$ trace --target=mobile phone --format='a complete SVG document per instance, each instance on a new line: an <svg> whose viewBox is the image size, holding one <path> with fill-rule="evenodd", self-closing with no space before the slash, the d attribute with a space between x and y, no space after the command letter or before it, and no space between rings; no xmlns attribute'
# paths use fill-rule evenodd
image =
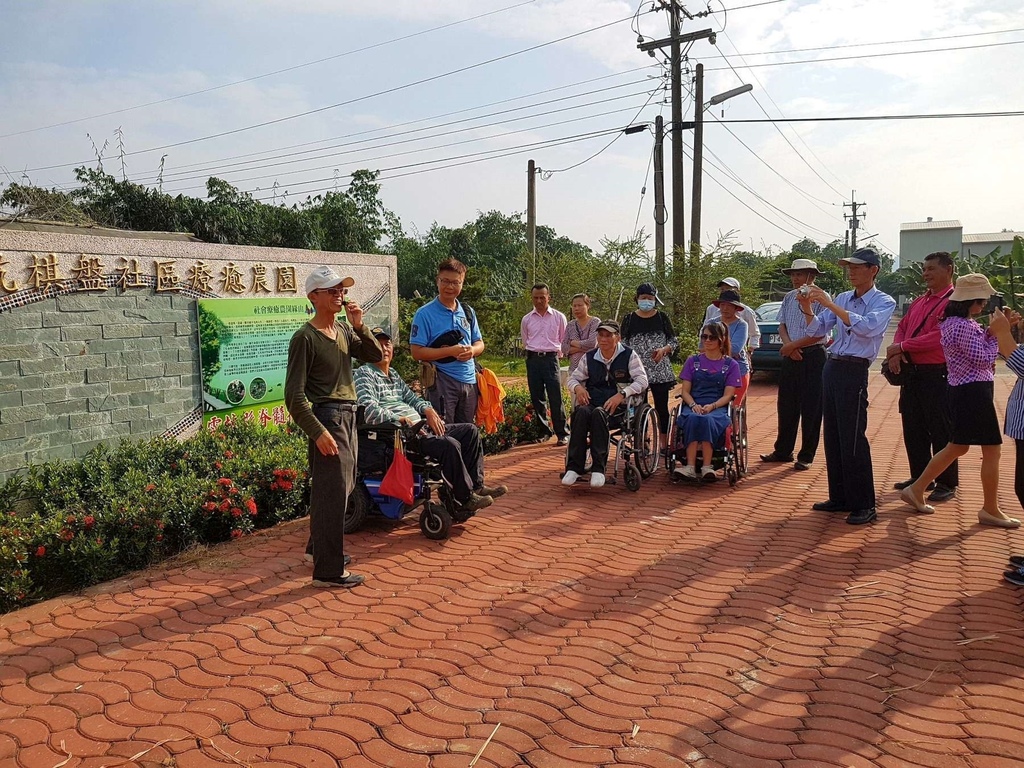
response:
<svg viewBox="0 0 1024 768"><path fill-rule="evenodd" d="M1005 305L1004 297L999 292L991 296L985 309L985 314L991 314L997 310L1002 310Z"/></svg>

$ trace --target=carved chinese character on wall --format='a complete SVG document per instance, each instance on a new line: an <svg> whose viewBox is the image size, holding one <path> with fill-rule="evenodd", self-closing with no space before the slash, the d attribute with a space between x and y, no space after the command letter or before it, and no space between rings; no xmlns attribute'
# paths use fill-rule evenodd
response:
<svg viewBox="0 0 1024 768"><path fill-rule="evenodd" d="M122 292L130 288L137 288L146 287L143 278L139 264L139 260L135 258L128 259L124 257L120 257L124 264L117 268L118 274L116 285Z"/></svg>
<svg viewBox="0 0 1024 768"><path fill-rule="evenodd" d="M156 279L156 292L165 292L176 291L180 289L180 282L176 272L176 260L154 260Z"/></svg>
<svg viewBox="0 0 1024 768"><path fill-rule="evenodd" d="M189 269L187 273L188 287L193 290L208 293L214 293L211 283L214 278L214 275L206 261L198 260Z"/></svg>
<svg viewBox="0 0 1024 768"><path fill-rule="evenodd" d="M226 266L222 268L220 275L223 293L243 293L245 288L242 282L242 274L233 262L229 262Z"/></svg>
<svg viewBox="0 0 1024 768"><path fill-rule="evenodd" d="M277 277L276 286L278 292L297 292L296 268L293 266L279 266L277 269Z"/></svg>
<svg viewBox="0 0 1024 768"><path fill-rule="evenodd" d="M54 284L60 285L63 281L58 272L57 255L52 253L47 256L43 256L33 255L33 263L30 268L30 274L29 279L35 289L41 289Z"/></svg>
<svg viewBox="0 0 1024 768"><path fill-rule="evenodd" d="M77 266L72 267L73 279L77 282L80 291L105 291L107 287L103 280L103 272L104 266L98 257L88 257L84 254L80 254Z"/></svg>
<svg viewBox="0 0 1024 768"><path fill-rule="evenodd" d="M251 289L252 293L263 292L270 293L271 289L267 283L267 269L265 265L261 263L257 263L252 266L253 278L253 283Z"/></svg>
<svg viewBox="0 0 1024 768"><path fill-rule="evenodd" d="M0 289L7 293L11 293L20 290L20 286L13 278L9 276L6 268L11 265L0 257Z"/></svg>

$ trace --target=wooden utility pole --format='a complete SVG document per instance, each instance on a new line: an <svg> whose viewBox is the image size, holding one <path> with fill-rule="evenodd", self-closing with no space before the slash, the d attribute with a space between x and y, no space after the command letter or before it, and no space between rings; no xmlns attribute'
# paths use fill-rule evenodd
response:
<svg viewBox="0 0 1024 768"><path fill-rule="evenodd" d="M667 212L665 204L664 171L664 156L663 152L664 132L663 118L660 114L655 118L654 171L654 191L655 205L654 209L655 231L655 258L656 276L659 286L664 286L666 274L665 247L665 224L667 220Z"/></svg>
<svg viewBox="0 0 1024 768"><path fill-rule="evenodd" d="M673 235L672 244L674 253L685 247L683 157L682 128L683 119L682 102L681 69L682 58L680 37L681 31L681 11L677 0L669 0L671 51L671 76L672 124L671 128L672 142L672 177Z"/></svg>
<svg viewBox="0 0 1024 768"><path fill-rule="evenodd" d="M536 170L535 162L531 158L528 162L527 220L527 247L532 259L532 280L531 285L536 284L537 278L536 251Z"/></svg>
<svg viewBox="0 0 1024 768"><path fill-rule="evenodd" d="M851 214L847 215L844 211L844 218L849 219L850 247L850 253L855 253L857 249L857 231L861 223L861 217L858 216L858 209L867 204L863 202L859 203L855 200L856 194L854 189L851 193L851 203L844 203L844 208L851 207Z"/></svg>
<svg viewBox="0 0 1024 768"><path fill-rule="evenodd" d="M690 248L691 254L695 257L700 254L701 226L702 180L703 140L703 114L704 110L703 89L703 64L697 63L696 68L694 118L692 188L691 204L692 206Z"/></svg>

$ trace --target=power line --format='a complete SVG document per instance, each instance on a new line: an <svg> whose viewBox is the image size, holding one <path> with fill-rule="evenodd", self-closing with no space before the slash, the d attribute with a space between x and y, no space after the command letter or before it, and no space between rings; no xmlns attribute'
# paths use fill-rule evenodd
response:
<svg viewBox="0 0 1024 768"><path fill-rule="evenodd" d="M752 124L777 123L851 122L892 121L937 119L995 118L1024 116L1024 110L1011 111L964 113L927 113L903 115L873 115L796 118L739 119L718 120L722 124Z"/></svg>
<svg viewBox="0 0 1024 768"><path fill-rule="evenodd" d="M720 10L710 10L706 13L710 14L708 15L717 13L734 11L776 4L781 2L785 2L788 0L762 0L764 1L751 4L729 8L724 8Z"/></svg>
<svg viewBox="0 0 1024 768"><path fill-rule="evenodd" d="M144 154L192 144L232 135L267 126L289 121L375 98L384 95L388 95L449 77L512 58L613 26L632 19L632 15L623 18L502 55L386 89L310 110L230 130L142 150L126 153L126 156ZM91 160L80 161L26 169L32 171L87 165Z"/></svg>
<svg viewBox="0 0 1024 768"><path fill-rule="evenodd" d="M85 117L68 120L48 125L0 135L0 139L82 122L132 111L208 93L242 84L308 67L415 38L534 3L537 0L525 0L519 3L413 33L300 64L191 92Z"/></svg>

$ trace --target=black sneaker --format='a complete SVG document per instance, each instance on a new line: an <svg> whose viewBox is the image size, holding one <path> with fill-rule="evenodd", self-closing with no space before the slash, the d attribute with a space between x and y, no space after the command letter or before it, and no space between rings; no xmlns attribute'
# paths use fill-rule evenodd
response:
<svg viewBox="0 0 1024 768"><path fill-rule="evenodd" d="M1024 566L1024 555L1011 555L1009 558L1009 563L1015 568L1019 568Z"/></svg>
<svg viewBox="0 0 1024 768"><path fill-rule="evenodd" d="M845 521L851 525L861 525L875 522L877 518L876 510L872 507L851 512Z"/></svg>
<svg viewBox="0 0 1024 768"><path fill-rule="evenodd" d="M365 576L347 572L341 576L335 577L314 577L311 584L315 587L326 588L350 588L362 584L365 580Z"/></svg>
<svg viewBox="0 0 1024 768"><path fill-rule="evenodd" d="M828 512L850 512L843 504L830 500L825 501L812 504L812 509L815 511Z"/></svg>
<svg viewBox="0 0 1024 768"><path fill-rule="evenodd" d="M937 483L936 482L935 488L927 498L927 501L932 502L945 502L955 497L956 493L956 489Z"/></svg>
<svg viewBox="0 0 1024 768"><path fill-rule="evenodd" d="M788 463L793 461L793 455L783 456L773 452L768 454L761 454L760 457L761 461L767 463Z"/></svg>
<svg viewBox="0 0 1024 768"><path fill-rule="evenodd" d="M1024 574L1019 570L1016 569L1003 572L1003 578L1010 583L1020 586L1024 586Z"/></svg>

